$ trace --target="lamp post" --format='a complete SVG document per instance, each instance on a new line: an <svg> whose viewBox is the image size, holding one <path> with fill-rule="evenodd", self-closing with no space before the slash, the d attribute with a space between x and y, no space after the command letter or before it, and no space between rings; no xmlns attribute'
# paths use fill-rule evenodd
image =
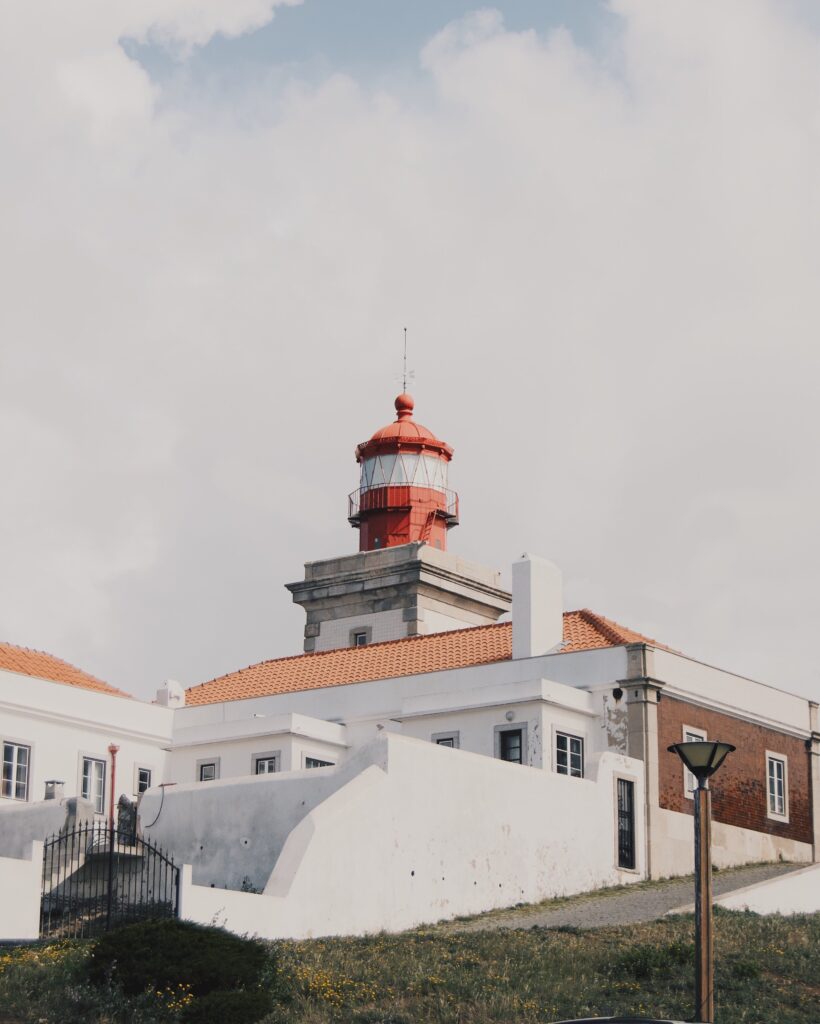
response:
<svg viewBox="0 0 820 1024"><path fill-rule="evenodd" d="M685 766L698 781L694 794L695 864L695 895L696 1003L695 1020L707 1024L714 1022L714 955L711 856L711 793L708 780L719 768L728 754L736 749L733 745L717 741L703 741L687 742L671 745L667 751L678 754Z"/></svg>

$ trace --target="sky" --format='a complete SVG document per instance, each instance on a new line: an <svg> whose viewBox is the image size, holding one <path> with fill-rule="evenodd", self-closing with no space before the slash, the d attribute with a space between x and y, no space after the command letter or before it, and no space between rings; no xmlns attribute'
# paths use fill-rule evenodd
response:
<svg viewBox="0 0 820 1024"><path fill-rule="evenodd" d="M814 4L768 0L510 0L482 8L460 0L11 0L0 7L0 640L51 652L138 696L149 697L169 677L190 685L258 661L300 652L304 617L283 586L302 577L304 562L356 551L345 499L358 483L353 447L392 418L401 369L402 328L407 327L417 418L456 448L450 482L461 494L461 524L448 538L451 551L505 571L525 551L548 557L564 571L565 608L590 608L701 660L819 700L820 522L820 288L820 16Z"/></svg>

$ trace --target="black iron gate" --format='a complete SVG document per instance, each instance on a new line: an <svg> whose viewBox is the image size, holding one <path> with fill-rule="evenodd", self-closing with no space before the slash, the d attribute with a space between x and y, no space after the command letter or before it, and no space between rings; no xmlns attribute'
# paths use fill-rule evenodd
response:
<svg viewBox="0 0 820 1024"><path fill-rule="evenodd" d="M618 832L618 866L623 868L632 869L636 868L635 845L635 819L634 782L623 779L617 779Z"/></svg>
<svg viewBox="0 0 820 1024"><path fill-rule="evenodd" d="M43 876L40 931L42 937L58 938L94 936L117 925L147 918L174 917L178 914L179 870L169 855L150 842L139 838L131 831L111 827L107 824L94 822L82 825L66 833L52 836L44 844Z"/></svg>

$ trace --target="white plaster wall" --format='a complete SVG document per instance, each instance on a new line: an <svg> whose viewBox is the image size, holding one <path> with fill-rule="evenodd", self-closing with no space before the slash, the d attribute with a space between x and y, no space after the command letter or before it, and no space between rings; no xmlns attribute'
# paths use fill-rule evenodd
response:
<svg viewBox="0 0 820 1024"><path fill-rule="evenodd" d="M784 860L792 862L812 862L812 845L718 822L712 821L712 859L715 867L724 868L746 864ZM694 828L692 816L660 808L657 811L657 829L652 856L659 878L693 873L694 868Z"/></svg>
<svg viewBox="0 0 820 1024"><path fill-rule="evenodd" d="M211 760L219 762L219 778L224 779L255 774L255 757L276 753L280 755L280 771L302 770L306 757L313 757L337 764L347 756L347 731L344 726L301 715L282 715L276 716L252 715L247 717L174 730L174 747L169 756L166 781L177 783L198 782L198 762Z"/></svg>
<svg viewBox="0 0 820 1024"><path fill-rule="evenodd" d="M0 857L0 941L10 942L36 940L39 935L43 848L42 842L36 841L31 843L27 855L22 858Z"/></svg>
<svg viewBox="0 0 820 1024"><path fill-rule="evenodd" d="M627 662L625 648L611 648L496 663L463 669L455 669L390 679L321 688L216 704L186 707L175 712L174 731L196 726L213 725L250 718L253 714L276 715L291 713L350 723L358 719L375 720L397 717L407 699L461 691L468 694L472 689L507 685L541 679L579 689L599 685L614 685L625 676Z"/></svg>
<svg viewBox="0 0 820 1024"><path fill-rule="evenodd" d="M385 733L374 747L382 752L380 764L370 764L316 806L296 825L287 839L262 896L256 897L190 886L184 897L185 917L208 922L215 916L229 928L275 938L394 931L460 915L641 879L643 863L635 873L616 868L615 819L615 776L621 772L637 781L636 804L642 805L641 763L616 755L604 754L597 766L596 779L573 779ZM636 845L640 855L644 841L639 819Z"/></svg>
<svg viewBox="0 0 820 1024"><path fill-rule="evenodd" d="M429 742L434 734L453 732L459 732L459 749L490 757L495 757L495 742L496 726L507 728L526 728L525 764L537 768L543 767L543 714L541 704L534 702L524 704L513 703L492 708L475 710L466 709L456 712L410 718L403 722L402 734ZM505 716L508 712L512 714L512 720L508 721Z"/></svg>
<svg viewBox="0 0 820 1024"><path fill-rule="evenodd" d="M20 858L26 856L33 840L44 840L61 831L65 827L69 817L78 823L90 822L94 820L93 804L80 798L66 798L62 800L53 799L36 803L10 800L0 801L0 857Z"/></svg>
<svg viewBox="0 0 820 1024"><path fill-rule="evenodd" d="M376 759L384 756L384 751L376 745L351 758L346 764L337 768L321 768L269 775L236 777L209 782L174 785L163 790L153 789L144 795L139 808L140 823L145 836L171 852L177 862L192 865L194 882L206 886L239 889L244 883L262 890L289 834L310 811Z"/></svg>
<svg viewBox="0 0 820 1024"><path fill-rule="evenodd" d="M715 902L726 909L751 911L760 914L807 914L820 912L820 863L806 868L752 885L718 898Z"/></svg>
<svg viewBox="0 0 820 1024"><path fill-rule="evenodd" d="M164 748L170 745L173 711L167 708L11 673L0 670L0 740L9 739L31 747L29 801L40 801L44 798L46 780L59 779L65 782L64 796L79 795L82 756L91 756L109 762L108 746L112 741L118 745L116 795L135 796L135 766L152 768L155 783L163 777L166 756ZM110 780L110 764L106 774L106 810Z"/></svg>
<svg viewBox="0 0 820 1024"><path fill-rule="evenodd" d="M167 775L169 782L183 783L198 782L198 761L219 760L219 779L236 778L255 774L255 757L279 752L280 758L280 771L286 772L303 769L305 757L313 757L336 764L346 756L346 749L337 745L280 734L267 735L263 734L250 739L225 741L213 740L173 751Z"/></svg>

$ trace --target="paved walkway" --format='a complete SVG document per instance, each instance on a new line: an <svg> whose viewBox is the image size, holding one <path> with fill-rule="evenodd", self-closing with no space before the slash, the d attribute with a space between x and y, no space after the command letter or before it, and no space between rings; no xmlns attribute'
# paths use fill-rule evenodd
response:
<svg viewBox="0 0 820 1024"><path fill-rule="evenodd" d="M548 928L565 927L591 928L632 924L658 919L669 911L692 903L694 898L693 880L690 876L663 881L640 883L630 887L598 891L507 911L495 911L470 920L450 922L442 927L448 931L477 931L506 928L523 929L538 927ZM714 892L716 896L807 866L787 863L754 866L723 870L712 875Z"/></svg>

